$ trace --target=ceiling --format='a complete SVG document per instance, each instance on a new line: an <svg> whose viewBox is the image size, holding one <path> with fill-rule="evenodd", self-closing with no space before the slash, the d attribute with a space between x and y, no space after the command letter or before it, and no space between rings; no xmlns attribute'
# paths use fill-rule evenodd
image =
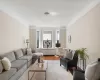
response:
<svg viewBox="0 0 100 80"><path fill-rule="evenodd" d="M63 26L67 26L70 21L80 12L94 0L0 0L0 9L4 11L14 17L15 17L25 24L28 25L38 26L41 27L52 27ZM44 12L48 12L46 11L55 12L58 14L56 16L48 15L44 15Z"/></svg>

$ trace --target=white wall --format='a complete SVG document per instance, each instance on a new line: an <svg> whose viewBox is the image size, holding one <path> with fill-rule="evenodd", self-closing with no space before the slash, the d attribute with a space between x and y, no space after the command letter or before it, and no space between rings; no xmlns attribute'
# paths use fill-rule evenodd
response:
<svg viewBox="0 0 100 80"><path fill-rule="evenodd" d="M67 43L66 36L66 30L67 32L66 28L61 28L60 31L60 40L61 46L62 48L66 48L66 41Z"/></svg>
<svg viewBox="0 0 100 80"><path fill-rule="evenodd" d="M30 45L31 48L36 50L36 29L32 28L30 28L29 31Z"/></svg>
<svg viewBox="0 0 100 80"><path fill-rule="evenodd" d="M25 42L24 44L26 38L27 40L29 37L29 28L25 26L15 19L11 17L7 14L3 12L0 12L0 54L4 54L3 53L11 51L17 49L21 48L26 47Z"/></svg>
<svg viewBox="0 0 100 80"><path fill-rule="evenodd" d="M98 58L100 58L100 4L99 4L95 7L82 17L73 24L70 26L68 26L67 33L68 31L67 35L68 33L67 38L69 34L70 36L71 34L72 39L71 43L69 43L67 44L68 48L74 49L83 48L87 48L89 56L89 62L90 62L97 59Z"/></svg>

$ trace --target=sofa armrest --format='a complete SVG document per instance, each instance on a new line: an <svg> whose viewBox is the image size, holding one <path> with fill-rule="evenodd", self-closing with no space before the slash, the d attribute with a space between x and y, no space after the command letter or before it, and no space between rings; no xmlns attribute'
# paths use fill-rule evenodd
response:
<svg viewBox="0 0 100 80"><path fill-rule="evenodd" d="M76 69L73 73L73 80L85 80L84 72L77 70Z"/></svg>
<svg viewBox="0 0 100 80"><path fill-rule="evenodd" d="M85 74L85 71L81 70L82 69L77 69L77 71Z"/></svg>

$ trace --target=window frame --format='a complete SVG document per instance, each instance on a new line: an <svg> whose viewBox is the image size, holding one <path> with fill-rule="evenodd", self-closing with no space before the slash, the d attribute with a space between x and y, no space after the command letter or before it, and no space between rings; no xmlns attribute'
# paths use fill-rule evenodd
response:
<svg viewBox="0 0 100 80"><path fill-rule="evenodd" d="M36 30L36 49L37 47L37 32L39 31L39 49L40 47L40 37L41 39L40 35L41 31L39 30Z"/></svg>

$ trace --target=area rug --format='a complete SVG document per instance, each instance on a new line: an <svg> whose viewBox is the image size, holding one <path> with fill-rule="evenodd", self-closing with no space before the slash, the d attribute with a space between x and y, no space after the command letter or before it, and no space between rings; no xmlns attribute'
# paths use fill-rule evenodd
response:
<svg viewBox="0 0 100 80"><path fill-rule="evenodd" d="M46 80L72 80L72 75L68 72L62 67L60 65L60 61L58 60L48 60L48 67L47 71ZM37 73L37 75L35 79L31 79L34 80L45 80L45 74L43 73Z"/></svg>

